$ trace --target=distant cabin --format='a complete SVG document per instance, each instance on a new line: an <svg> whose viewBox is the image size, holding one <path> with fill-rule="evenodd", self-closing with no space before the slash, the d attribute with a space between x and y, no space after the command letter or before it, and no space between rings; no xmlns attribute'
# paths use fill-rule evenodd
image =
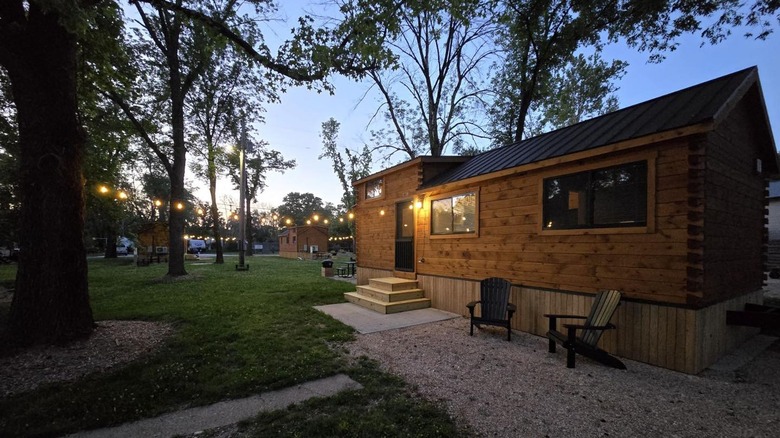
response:
<svg viewBox="0 0 780 438"><path fill-rule="evenodd" d="M512 300L519 307L511 323L515 329L543 336L548 328L544 313L585 314L596 291L619 288L626 298L612 320L619 328L604 335L601 346L615 355L689 373L697 373L755 333L756 329L725 325L726 309L742 309L746 302L762 303L767 246L767 183L780 170L756 67L741 71L599 117L471 157L419 157L356 181L356 241L358 285L366 284L371 278L388 277L415 278L433 307L466 315L466 303L477 298L480 279L497 276L513 282Z"/></svg>
<svg viewBox="0 0 780 438"><path fill-rule="evenodd" d="M329 233L327 226L315 225L305 225L287 228L278 235L279 245L279 255L288 258L293 258L302 257L309 254L323 253L328 251Z"/></svg>

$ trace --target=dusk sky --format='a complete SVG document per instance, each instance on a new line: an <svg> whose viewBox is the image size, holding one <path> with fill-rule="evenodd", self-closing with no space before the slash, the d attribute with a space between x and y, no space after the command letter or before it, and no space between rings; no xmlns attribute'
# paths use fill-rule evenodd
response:
<svg viewBox="0 0 780 438"><path fill-rule="evenodd" d="M272 149L280 150L287 159L295 159L298 164L296 168L283 174L268 174L266 191L260 194L254 208L263 208L280 205L284 196L290 192L310 192L328 202L339 204L342 191L329 159L317 160L323 146L319 135L322 123L332 116L341 123L339 147L360 148L371 139L368 124L378 105L377 95L372 92L360 103L361 98L369 88L369 82L358 83L337 77L331 81L336 86L335 95L321 94L302 88L291 89L281 97L282 104L267 106L266 123L257 128L258 136L270 143ZM626 75L616 84L620 87L616 94L621 108L635 104L752 66L758 66L765 101L776 143L780 135L780 33L775 33L766 41L746 39L738 29L727 41L716 46L706 45L701 47L699 36L689 36L681 40L680 49L669 53L663 63L647 64L648 55L620 45L610 46L602 56L604 60L619 59L629 62ZM220 185L218 196L228 195L238 199L237 193L225 185ZM373 171L382 170L383 163L375 159ZM202 199L207 199L206 190L197 192ZM294 10L288 9L288 16L296 17ZM396 161L402 161L399 154Z"/></svg>

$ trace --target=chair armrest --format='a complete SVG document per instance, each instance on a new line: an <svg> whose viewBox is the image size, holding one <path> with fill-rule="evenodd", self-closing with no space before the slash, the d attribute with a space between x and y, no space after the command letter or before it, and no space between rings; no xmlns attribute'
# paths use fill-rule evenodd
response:
<svg viewBox="0 0 780 438"><path fill-rule="evenodd" d="M542 316L549 318L561 318L582 319L587 319L587 317L586 316L576 315L553 314L545 314Z"/></svg>
<svg viewBox="0 0 780 438"><path fill-rule="evenodd" d="M468 310L469 308L470 317L473 318L474 318L476 304L481 302L481 300L477 300L479 301L475 301L469 302L467 305Z"/></svg>
<svg viewBox="0 0 780 438"><path fill-rule="evenodd" d="M610 323L605 326L593 326L589 325L571 324L563 324L563 326L567 328L582 329L584 330L589 329L601 330L612 329L616 329L615 325L611 323Z"/></svg>
<svg viewBox="0 0 780 438"><path fill-rule="evenodd" d="M516 310L516 305L511 303L508 303L507 306L507 310L511 312L515 312Z"/></svg>
<svg viewBox="0 0 780 438"><path fill-rule="evenodd" d="M558 318L579 319L587 319L587 317L579 315L554 314L544 314L543 316L548 318L548 322L549 330L553 331L557 330L557 322Z"/></svg>

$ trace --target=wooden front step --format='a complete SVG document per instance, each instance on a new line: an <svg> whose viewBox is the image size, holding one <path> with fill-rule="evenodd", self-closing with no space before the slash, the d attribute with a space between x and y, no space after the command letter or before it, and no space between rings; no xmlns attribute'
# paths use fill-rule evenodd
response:
<svg viewBox="0 0 780 438"><path fill-rule="evenodd" d="M385 277L383 278L374 278L369 280L369 286L375 289L387 291L399 291L413 289L417 289L417 281L392 277Z"/></svg>
<svg viewBox="0 0 780 438"><path fill-rule="evenodd" d="M430 307L430 299L422 298L393 302L380 301L360 294L356 292L349 292L344 294L345 298L350 302L380 313L387 314L395 313L426 308Z"/></svg>
<svg viewBox="0 0 780 438"><path fill-rule="evenodd" d="M412 289L396 291L388 291L369 286L357 286L358 294L380 301L387 302L395 302L413 299L424 298L424 291L421 289Z"/></svg>
<svg viewBox="0 0 780 438"><path fill-rule="evenodd" d="M390 277L370 279L368 285L357 286L357 292L344 293L345 299L350 302L380 313L386 314L426 308L430 307L430 299L424 297L424 290L417 288L417 281Z"/></svg>

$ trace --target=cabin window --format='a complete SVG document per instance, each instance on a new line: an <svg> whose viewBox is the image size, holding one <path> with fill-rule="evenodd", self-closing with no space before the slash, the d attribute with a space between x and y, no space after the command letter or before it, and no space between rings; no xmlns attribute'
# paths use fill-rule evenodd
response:
<svg viewBox="0 0 780 438"><path fill-rule="evenodd" d="M431 225L431 235L438 235L465 234L472 234L476 232L476 193L468 193L440 199L431 201L431 212L432 216Z"/></svg>
<svg viewBox="0 0 780 438"><path fill-rule="evenodd" d="M383 193L383 181L382 177L377 179L373 180L366 183L366 199L372 199L381 197Z"/></svg>
<svg viewBox="0 0 780 438"><path fill-rule="evenodd" d="M647 161L641 161L546 179L544 180L543 217L543 228L552 230L561 229L571 229L645 226L647 222Z"/></svg>

